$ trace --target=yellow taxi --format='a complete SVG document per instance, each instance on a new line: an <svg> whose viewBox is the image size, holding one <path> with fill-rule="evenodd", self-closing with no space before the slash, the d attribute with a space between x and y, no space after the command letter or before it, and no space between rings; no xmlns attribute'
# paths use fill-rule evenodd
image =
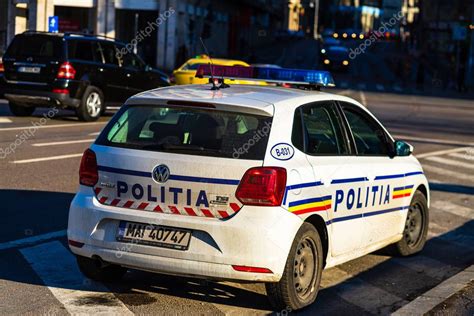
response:
<svg viewBox="0 0 474 316"><path fill-rule="evenodd" d="M190 59L177 69L173 71L172 75L170 79L171 83L176 85L195 84L205 84L209 82L209 78L195 78L196 71L200 65L206 64L210 64L210 58L206 55L199 55L194 58ZM213 65L228 66L243 66L248 67L250 65L243 61L238 60L224 59L212 58ZM268 85L265 81L255 81L239 80L227 79L226 81L233 84L241 84L264 85Z"/></svg>

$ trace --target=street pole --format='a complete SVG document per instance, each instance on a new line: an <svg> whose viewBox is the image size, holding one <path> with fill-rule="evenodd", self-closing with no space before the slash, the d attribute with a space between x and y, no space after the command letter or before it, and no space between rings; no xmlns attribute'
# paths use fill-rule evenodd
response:
<svg viewBox="0 0 474 316"><path fill-rule="evenodd" d="M314 28L313 35L314 39L318 39L319 35L318 33L319 15L319 0L315 0L314 7L315 5Z"/></svg>

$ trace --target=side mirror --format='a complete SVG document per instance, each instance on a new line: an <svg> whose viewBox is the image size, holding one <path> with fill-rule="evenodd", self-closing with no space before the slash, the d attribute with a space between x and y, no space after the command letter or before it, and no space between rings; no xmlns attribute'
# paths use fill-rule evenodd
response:
<svg viewBox="0 0 474 316"><path fill-rule="evenodd" d="M396 156L409 156L412 154L413 150L413 146L403 141L398 140L396 141L395 142L395 150Z"/></svg>

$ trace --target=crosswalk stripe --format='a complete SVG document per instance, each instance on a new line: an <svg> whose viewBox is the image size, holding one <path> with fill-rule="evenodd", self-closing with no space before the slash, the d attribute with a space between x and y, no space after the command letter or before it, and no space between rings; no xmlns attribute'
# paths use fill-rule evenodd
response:
<svg viewBox="0 0 474 316"><path fill-rule="evenodd" d="M452 214L463 217L469 219L474 220L474 209L463 206L458 205L448 201L442 200L436 200L431 203L431 208L434 208L442 211L446 211Z"/></svg>
<svg viewBox="0 0 474 316"><path fill-rule="evenodd" d="M458 268L437 260L422 255L401 258L397 257L392 257L390 261L409 269L426 275L432 278L439 280L443 280L446 276L451 275L459 270Z"/></svg>
<svg viewBox="0 0 474 316"><path fill-rule="evenodd" d="M449 165L466 168L469 169L474 169L474 164L467 163L460 161L445 158L441 157L433 156L432 157L428 157L425 159L443 164Z"/></svg>
<svg viewBox="0 0 474 316"><path fill-rule="evenodd" d="M467 153L461 154L463 153L452 153L450 154L449 155L449 156L462 159L468 160L472 160L474 164L474 155L470 155Z"/></svg>
<svg viewBox="0 0 474 316"><path fill-rule="evenodd" d="M339 296L346 301L359 307L373 314L388 314L393 307L400 307L408 303L408 301L382 289L372 285L357 277L350 274L339 268L336 267L331 269L331 273L335 275L334 280L337 279L339 284L334 289ZM321 282L322 286L326 288L336 285L333 282Z"/></svg>
<svg viewBox="0 0 474 316"><path fill-rule="evenodd" d="M134 315L131 311L101 283L91 281L82 275L77 266L74 256L58 241L53 241L29 248L25 248L20 250L22 254L36 273L60 303L62 303L67 311L73 315Z"/></svg>
<svg viewBox="0 0 474 316"><path fill-rule="evenodd" d="M452 177L464 180L472 180L472 175L466 173L462 173L437 167L430 165L426 164L422 164L424 170L425 170L442 175L447 178Z"/></svg>
<svg viewBox="0 0 474 316"><path fill-rule="evenodd" d="M8 118L0 117L0 123L12 123L12 120Z"/></svg>

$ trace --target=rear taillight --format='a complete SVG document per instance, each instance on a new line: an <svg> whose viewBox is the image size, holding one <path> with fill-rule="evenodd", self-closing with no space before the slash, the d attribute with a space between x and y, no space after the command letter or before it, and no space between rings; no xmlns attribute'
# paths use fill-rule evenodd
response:
<svg viewBox="0 0 474 316"><path fill-rule="evenodd" d="M63 62L60 66L57 74L57 78L68 79L74 79L76 72L76 71L70 62Z"/></svg>
<svg viewBox="0 0 474 316"><path fill-rule="evenodd" d="M281 204L285 190L287 177L286 169L279 167L255 167L257 168L252 168L246 171L236 191L236 196L239 201L245 205L266 206L279 206Z"/></svg>
<svg viewBox="0 0 474 316"><path fill-rule="evenodd" d="M53 93L60 94L69 94L69 90L67 89L56 89L56 88L52 90Z"/></svg>
<svg viewBox="0 0 474 316"><path fill-rule="evenodd" d="M94 186L98 181L98 170L97 161L95 153L91 149L87 149L83 154L80 166L79 174L80 180L80 184L87 186Z"/></svg>
<svg viewBox="0 0 474 316"><path fill-rule="evenodd" d="M4 66L2 62L0 60L0 72L4 72Z"/></svg>

